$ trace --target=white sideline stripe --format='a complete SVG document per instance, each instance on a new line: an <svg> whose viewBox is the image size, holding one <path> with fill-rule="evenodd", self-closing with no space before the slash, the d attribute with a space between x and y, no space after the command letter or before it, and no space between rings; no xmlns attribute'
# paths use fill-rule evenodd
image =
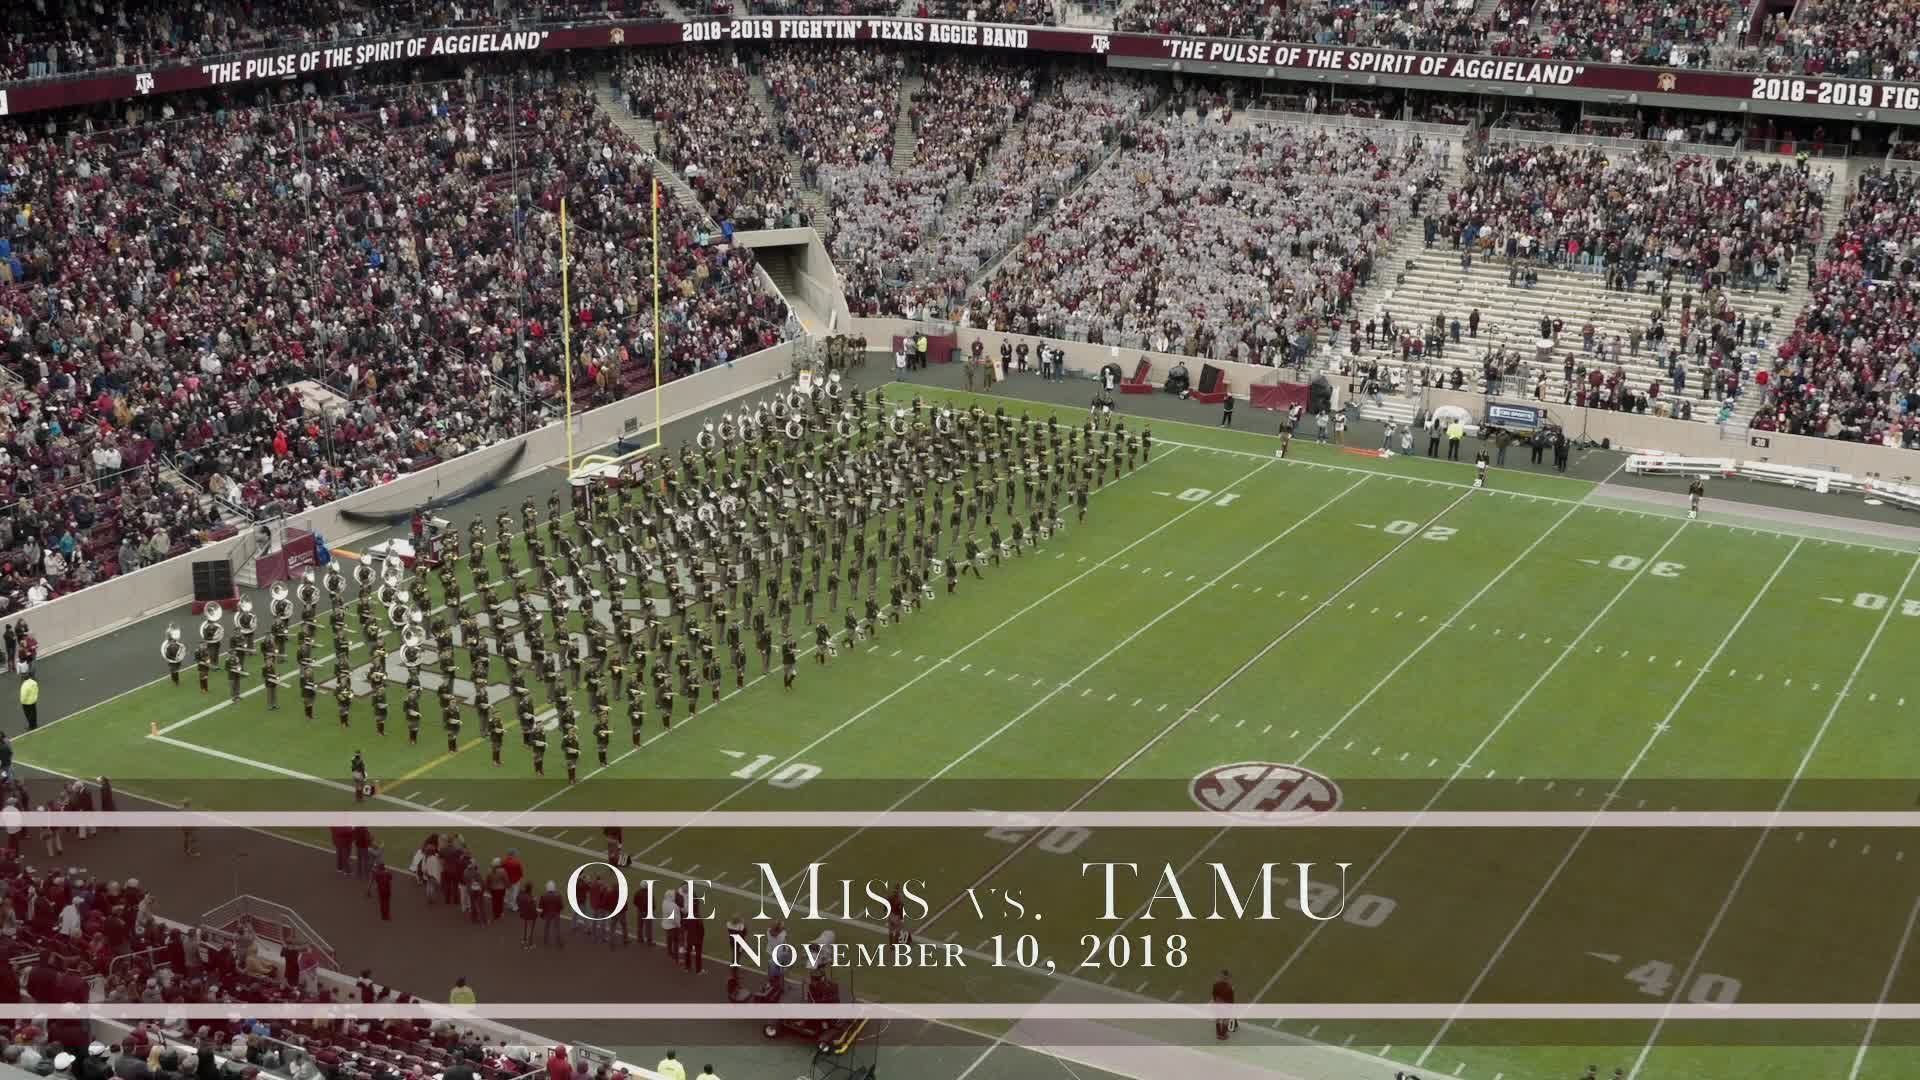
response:
<svg viewBox="0 0 1920 1080"><path fill-rule="evenodd" d="M1211 500L1193 505L1112 554L1100 560L1019 610L949 655L922 670L906 682L723 797L705 812L686 817L682 823L634 854L635 859L646 856L707 814L719 809L759 784L761 776L778 775L780 770L824 743L843 730L869 715L923 680L952 663L968 651L993 637L1022 617L1191 514L1209 505ZM1263 463L1223 489L1228 490L1263 471L1270 463ZM569 789L563 787L529 809L536 809L557 798ZM1115 479L1115 485L1140 473L1135 472ZM1138 471L1143 473L1153 462L1149 462ZM1171 456L1171 451L1157 460Z"/></svg>
<svg viewBox="0 0 1920 1080"><path fill-rule="evenodd" d="M1419 528L1409 533L1324 600L1308 610L1239 667L1082 793L1065 809L1072 812L1084 805L1192 715L1203 710L1209 702L1256 665L1303 626L1400 551L1472 493L1469 489L1436 513ZM1034 830L1009 853L925 921L931 925L1011 863L1051 828L1049 824ZM1364 477L1255 552L1259 555L1270 545L1358 488Z"/></svg>
<svg viewBox="0 0 1920 1080"><path fill-rule="evenodd" d="M1410 664L1451 627L1453 621L1476 607L1479 602L1579 510L1580 506L1573 506L1552 523L1491 579L1456 609L1452 615L1440 621L1428 635L1370 688L1301 754L1294 760L1303 765L1355 715ZM1222 827L1181 866L1179 873L1183 875L1217 845L1233 826ZM1147 909L1145 904L1131 914L1114 933L1121 933ZM1409 827L1419 818L1409 814ZM1402 752L1399 760L1406 761L1409 752Z"/></svg>
<svg viewBox="0 0 1920 1080"><path fill-rule="evenodd" d="M1665 714L1601 802L1601 808L1594 813L1595 825L1638 770L1661 736L1667 732L1685 704L1772 588L1805 542L1798 539L1753 596L1749 603ZM1474 999L1489 976L1592 833L1591 826L1578 833L1476 976L1462 997L1462 1007ZM1415 1062L1415 1067L1424 1067L1428 1058L1451 1030L1455 1020L1449 1018L1439 1028Z"/></svg>
<svg viewBox="0 0 1920 1080"><path fill-rule="evenodd" d="M1795 771L1784 787L1775 808L1776 815L1783 814L1842 705L1848 698L1859 675L1882 636L1896 605L1888 603L1880 620L1803 754ZM1682 986L1693 980L1706 953L1758 859L1775 825L1764 829L1754 844L1681 976ZM1628 1080L1636 1078L1662 1033L1668 1014L1662 1014L1656 1021L1646 1043L1641 1049L1628 1073ZM1894 596L1905 596L1920 568L1920 559L1916 559L1910 566ZM1666 1002L1669 1010L1678 1009L1678 991Z"/></svg>
<svg viewBox="0 0 1920 1080"><path fill-rule="evenodd" d="M1880 993L1874 1014L1868 1021L1867 1027L1848 1074L1848 1080L1857 1080L1875 1034L1894 981L1902 966L1904 957L1915 927L1916 919L1920 919L1920 898L1916 900L1908 915L1900 941L1892 959Z"/></svg>
<svg viewBox="0 0 1920 1080"><path fill-rule="evenodd" d="M1162 621L1214 587L1229 576L1357 489L1367 478L1362 477L1265 542L1209 581L1204 583L1136 629L1068 679L1061 683L916 785L886 809L896 811L990 743L1084 678ZM811 862L824 862L859 837L864 830L856 830L837 842ZM965 894L957 894L952 902L922 921L921 933L930 927ZM1229 490L1263 472L1271 463L1264 463L1221 489ZM1015 848L1015 855L1025 847L1023 843ZM1195 509L1210 503L1197 503ZM1166 525L1178 521L1178 516Z"/></svg>
<svg viewBox="0 0 1920 1080"><path fill-rule="evenodd" d="M712 811L689 823L686 811L515 811L443 809L414 802L419 793L403 798L382 794L380 799L417 810L262 811L174 810L136 811L22 811L19 819L25 826L163 828L216 825L258 829L315 828L345 823L372 828L411 828L453 824L501 829L664 828L681 823L692 829L782 828L979 829L1041 818L1061 826L1115 829L1160 829L1220 826L1225 829L1376 829L1380 828L1489 829L1681 829L1744 830L1786 827L1829 830L1920 830L1920 811L1605 811L1340 811L1266 816L1208 811L967 810L949 811ZM350 791L349 785L171 737L157 737L164 744L302 780L317 780Z"/></svg>
<svg viewBox="0 0 1920 1080"><path fill-rule="evenodd" d="M458 1020L476 1017L491 1019L764 1020L794 1019L1031 1020L1365 1020L1433 1021L1457 1007L1448 1003L1321 1003L1213 1004L1209 1003L1085 1004L1044 1002L918 1003L850 1002L816 1005L797 1001L773 1004L720 1002L688 1003L527 1002L453 1007L439 1004L279 1003L178 1003L167 1014L184 1019L228 1019L237 1007L256 1019ZM1920 1003L1854 1003L1753 1003L1674 1006L1676 1018L1685 1021L1781 1022L1786 1021L1920 1020ZM1660 1014L1666 1006L1656 1003L1490 1003L1470 1006L1468 1019L1480 1021L1642 1021ZM13 1003L0 1005L0 1019L25 1020L40 1017L146 1020L156 1012L152 1004L99 1002L84 1004Z"/></svg>
<svg viewBox="0 0 1920 1080"><path fill-rule="evenodd" d="M1685 531L1688 520L1682 519L1674 531L1628 579L1570 642L1566 650L1556 651L1551 662L1436 789L1421 809L1427 811L1437 805L1455 783L1503 730L1524 705L1605 618L1633 586L1645 576L1648 568L1658 563L1661 556ZM1266 981L1253 996L1253 1000L1263 999L1272 988L1312 945L1328 923L1316 921L1287 959ZM1351 887L1356 892L1373 876L1411 832L1412 826L1400 832L1379 855L1374 858Z"/></svg>

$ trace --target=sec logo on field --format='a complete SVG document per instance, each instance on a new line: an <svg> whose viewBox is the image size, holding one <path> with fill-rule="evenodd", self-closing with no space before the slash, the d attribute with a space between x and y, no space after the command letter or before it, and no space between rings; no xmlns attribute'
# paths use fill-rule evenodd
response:
<svg viewBox="0 0 1920 1080"><path fill-rule="evenodd" d="M1283 817L1302 817L1336 810L1341 802L1341 788L1329 778L1295 765L1266 762L1245 762L1215 767L1196 777L1190 784L1190 793L1196 803L1204 809L1268 823Z"/></svg>

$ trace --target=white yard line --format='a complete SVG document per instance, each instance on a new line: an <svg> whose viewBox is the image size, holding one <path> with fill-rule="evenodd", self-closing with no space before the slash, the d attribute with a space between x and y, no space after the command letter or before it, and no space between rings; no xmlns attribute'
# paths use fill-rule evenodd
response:
<svg viewBox="0 0 1920 1080"><path fill-rule="evenodd" d="M1629 1071L1628 1080L1636 1078L1645 1064L1684 988L1692 982L1706 953L1758 859L1774 827L1769 825L1761 831L1676 986L1675 991ZM1880 620L1807 747L1774 808L1775 815L1785 810L1812 760L1885 630L1898 602L1886 604ZM1909 568L1899 588L1891 595L1897 599L1907 593L1920 569L1920 560L1916 560Z"/></svg>
<svg viewBox="0 0 1920 1080"><path fill-rule="evenodd" d="M1583 641L1606 617L1626 594L1660 558L1685 530L1687 522L1683 519L1679 526L1627 580L1588 623L1550 663L1437 788L1422 807L1423 813L1437 805L1456 781L1472 767L1475 760L1488 747L1539 688L1556 672L1567 657L1575 654ZM1315 920L1313 926L1284 962L1249 1000L1260 1001L1312 945L1328 923ZM1401 830L1350 887L1350 892L1358 892L1416 827L1410 825Z"/></svg>
<svg viewBox="0 0 1920 1080"><path fill-rule="evenodd" d="M1001 1035L993 1040L967 1067L956 1076L954 1080L965 1080L975 1072L986 1059L1005 1043L1007 1036Z"/></svg>
<svg viewBox="0 0 1920 1080"><path fill-rule="evenodd" d="M1909 913L1897 948L1892 958L1877 1001L1873 1017L1869 1020L1861 1042L1853 1059L1847 1080L1857 1080L1869 1050L1888 997L1895 979L1902 967L1904 956L1915 928L1916 920L1920 918L1920 898L1917 898Z"/></svg>
<svg viewBox="0 0 1920 1080"><path fill-rule="evenodd" d="M1322 601L1307 611L1238 668L1129 755L1064 809L1069 812L1079 809L1183 723L1186 718L1204 710L1208 703L1255 666L1296 632L1409 544L1471 494L1471 490L1461 494ZM1032 831L1003 858L927 919L923 925L931 925L960 903L962 899L1003 870L1049 830L1045 825ZM1340 500L1357 488L1365 477L1297 523L1293 529ZM1200 591L1212 588L1211 582Z"/></svg>
<svg viewBox="0 0 1920 1080"><path fill-rule="evenodd" d="M1371 687L1295 760L1302 765L1409 665L1450 628L1452 623L1474 608L1484 597L1528 558L1555 532L1582 508L1577 505L1568 509L1491 579L1456 609L1452 615L1438 622L1434 630ZM1182 865L1179 872L1183 876L1233 830L1229 826L1218 830ZM1148 907L1143 904L1112 933L1121 935Z"/></svg>
<svg viewBox="0 0 1920 1080"><path fill-rule="evenodd" d="M1638 752L1603 798L1591 822L1579 832L1477 974L1458 1003L1463 1007L1475 999L1486 980L1595 829L1599 818L1610 811L1619 794L1637 772L1659 739L1671 726L1673 721L1765 597L1804 543L1797 540L1751 599L1749 603L1643 743ZM1428 1058L1442 1042L1457 1019L1457 1014L1443 1022L1415 1062L1415 1067L1424 1067Z"/></svg>
<svg viewBox="0 0 1920 1080"><path fill-rule="evenodd" d="M1235 563L1141 625L1067 680L1059 684L961 754L921 781L887 808L889 812L899 809L951 771L1093 672L1150 630L1197 598L1211 591L1223 580L1261 555L1358 489L1368 479L1363 476L1248 553ZM867 829L861 828L850 833L812 861L822 863L865 833ZM923 934L962 898L965 892L954 895L953 900L922 922L920 929ZM1025 849L1037 831L1013 850L1008 859ZM1100 790L1097 784L1081 801ZM984 880L998 870L997 866L979 880Z"/></svg>
<svg viewBox="0 0 1920 1080"><path fill-rule="evenodd" d="M874 712L982 643L992 639L1006 628L1055 597L1192 514L1212 504L1210 499L1189 507L1112 554L1091 564L1087 568L1014 613L954 652L922 670L906 682L813 740L803 747L727 794L707 810L695 815L689 823L697 821L707 813L720 809L759 784L763 777L777 775L782 769ZM667 832L635 854L636 859L649 854L683 832L684 826ZM1226 486L1224 492L1263 472L1269 463L1264 463ZM1135 472L1116 479L1115 484L1139 474ZM1163 455L1155 461L1164 461L1168 455ZM1139 472L1155 463L1150 461Z"/></svg>

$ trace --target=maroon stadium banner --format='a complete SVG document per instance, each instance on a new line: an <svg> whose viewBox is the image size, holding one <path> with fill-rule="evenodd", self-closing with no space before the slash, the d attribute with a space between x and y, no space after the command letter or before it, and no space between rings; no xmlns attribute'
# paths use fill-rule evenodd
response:
<svg viewBox="0 0 1920 1080"><path fill-rule="evenodd" d="M1027 51L1107 55L1150 61L1232 64L1292 71L1392 78L1413 77L1458 82L1462 89L1558 87L1625 93L1676 94L1764 103L1779 113L1806 106L1880 110L1887 122L1920 122L1920 85L1784 75L1767 75L1252 41L1167 37L1073 29L898 18L755 17L674 22L617 23L538 30L468 29L259 52L212 61L0 85L0 116L143 96L281 80L396 61L553 50L768 41L869 41L909 43L981 52Z"/></svg>

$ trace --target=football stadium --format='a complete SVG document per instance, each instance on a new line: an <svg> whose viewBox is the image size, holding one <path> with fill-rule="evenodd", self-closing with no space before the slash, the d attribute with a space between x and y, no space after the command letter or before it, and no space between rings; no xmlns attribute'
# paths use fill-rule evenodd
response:
<svg viewBox="0 0 1920 1080"><path fill-rule="evenodd" d="M1920 309L1920 84L1911 11L1838 4L1317 3L541 0L95 4L31 0L0 18L0 464L1 824L0 1071L79 1080L876 1080L1478 1080L1912 1077L1920 1065L1920 755L1903 741L1920 711Z"/></svg>

